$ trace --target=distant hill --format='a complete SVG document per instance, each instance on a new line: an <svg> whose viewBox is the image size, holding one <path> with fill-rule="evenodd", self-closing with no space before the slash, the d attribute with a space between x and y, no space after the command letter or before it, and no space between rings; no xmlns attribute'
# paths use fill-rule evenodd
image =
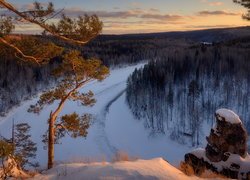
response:
<svg viewBox="0 0 250 180"><path fill-rule="evenodd" d="M157 38L155 39L162 38L172 38L177 39L175 38L182 39L187 39L195 41L217 42L225 41L239 38L244 37L250 37L250 26L245 26L243 27L228 28L208 29L204 30L186 31L165 32L155 33L135 34L114 35L102 35L98 37L98 39L103 40L108 40L129 39L148 39Z"/></svg>

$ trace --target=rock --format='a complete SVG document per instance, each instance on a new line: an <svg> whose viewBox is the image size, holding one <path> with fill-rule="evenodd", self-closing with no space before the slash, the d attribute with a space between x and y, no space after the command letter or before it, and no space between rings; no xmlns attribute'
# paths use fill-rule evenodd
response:
<svg viewBox="0 0 250 180"><path fill-rule="evenodd" d="M242 123L238 115L231 111L226 109L220 109L215 112L216 122L216 126L211 129L210 135L206 138L208 143L205 149L197 149L185 155L185 163L192 167L195 174L198 175L202 173L206 169L212 170L212 171L226 176L231 178L248 179L250 178L250 158L248 154L247 147L247 132Z"/></svg>
<svg viewBox="0 0 250 180"><path fill-rule="evenodd" d="M221 109L221 110L219 110L215 113L216 121L216 127L211 130L210 134L207 138L207 142L208 142L206 149L206 155L210 161L214 162L218 162L222 160L226 161L228 156L224 153L228 153L236 154L240 155L243 158L245 158L247 154L247 133L237 115L235 115L232 111L228 111L228 113L225 109ZM223 110L224 114L222 111Z"/></svg>

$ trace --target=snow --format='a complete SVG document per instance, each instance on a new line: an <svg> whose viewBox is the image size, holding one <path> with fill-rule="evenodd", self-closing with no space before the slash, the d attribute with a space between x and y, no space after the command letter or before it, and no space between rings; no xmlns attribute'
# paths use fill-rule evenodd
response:
<svg viewBox="0 0 250 180"><path fill-rule="evenodd" d="M125 101L125 94L124 94L111 106L107 115L106 126L106 131L109 138L110 143L118 149L126 152L130 155L136 156L140 158L151 158L162 157L172 164L178 166L180 162L184 159L184 155L192 149L186 145L182 145L177 142L170 140L169 135L163 134L156 134L153 136L150 135L150 130L144 127L143 121L139 121L135 119Z"/></svg>
<svg viewBox="0 0 250 180"><path fill-rule="evenodd" d="M73 139L67 136L62 139L59 144L55 145L55 158L56 164L64 163L89 162L111 161L115 154L119 151L125 152L131 156L146 159L150 159L158 157L162 157L172 164L177 166L184 158L185 153L191 151L192 147L189 147L170 140L169 135L159 134L151 136L149 130L144 128L143 121L135 120L125 101L126 78L137 68L141 68L144 64L135 65L111 70L110 76L101 82L92 82L86 85L81 91L86 92L90 90L94 92L97 103L92 107L85 107L75 102L69 101L66 104L60 116L69 113L75 112L80 114L87 113L91 113L94 117L88 130L88 135L86 139L82 138ZM23 123L27 122L31 127L31 136L32 140L37 143L38 150L36 160L41 165L40 169L46 168L47 158L47 149L41 141L41 136L47 131L47 121L50 111L56 107L57 103L47 106L39 115L26 112L31 104L35 104L38 98L24 103L19 107L11 112L8 116L0 121L0 134L7 138L11 138L12 120L16 123Z"/></svg>
<svg viewBox="0 0 250 180"><path fill-rule="evenodd" d="M111 163L105 162L96 163L88 164L81 163L67 164L62 164L48 171L43 174L35 176L35 177L31 179L40 180L44 179L51 180L84 179L103 179L110 180L117 179L121 180L126 179L158 179L167 180L165 179L174 180L197 180L201 178L191 176L187 176L179 170L175 168L161 158L156 158L149 160L139 160L131 162L129 161Z"/></svg>
<svg viewBox="0 0 250 180"><path fill-rule="evenodd" d="M201 158L205 156L205 149L201 148L198 148L194 150L190 153L192 154L199 158Z"/></svg>
<svg viewBox="0 0 250 180"><path fill-rule="evenodd" d="M201 148L199 148L195 150L190 153L192 154L201 159L202 159L207 162L211 164L215 167L216 167L218 171L220 171L224 168L229 168L233 169L232 164L236 164L240 166L239 170L238 168L239 174L239 176L241 176L241 173L246 173L250 171L250 157L247 153L247 156L244 158L237 154L233 154L228 152L229 154L229 158L225 161L216 162L212 162L207 158L205 149ZM242 179L242 177L238 177L240 178L238 179Z"/></svg>
<svg viewBox="0 0 250 180"><path fill-rule="evenodd" d="M233 112L233 111L226 109L220 109L216 111L216 115L220 116L217 118L220 120L222 120L222 118L226 119L224 120L232 124L237 124L242 123L238 115Z"/></svg>
<svg viewBox="0 0 250 180"><path fill-rule="evenodd" d="M86 107L82 106L76 102L71 101L67 101L63 110L60 116L69 113L75 112L80 114L87 113L91 113L93 116L92 124L88 131L87 139L81 138L74 139L66 136L61 140L61 144L55 145L55 160L59 163L63 161L75 161L89 158L90 159L101 160L105 157L111 158L115 152L111 152L106 135L102 114L107 104L122 91L125 91L127 77L133 72L135 68L141 68L144 64L140 64L111 70L111 75L101 82L96 81L88 84L80 91L87 92L91 90L94 92L97 103L92 107ZM11 138L12 120L14 120L15 124L20 123L28 123L31 127L31 137L33 141L37 143L38 152L37 153L36 161L38 161L42 168L46 168L47 158L47 150L43 143L41 137L46 131L48 127L47 121L50 111L56 107L58 102L44 108L39 115L27 112L30 105L35 104L38 98L35 98L24 103L19 107L13 110L4 118L0 119L0 134L7 138Z"/></svg>

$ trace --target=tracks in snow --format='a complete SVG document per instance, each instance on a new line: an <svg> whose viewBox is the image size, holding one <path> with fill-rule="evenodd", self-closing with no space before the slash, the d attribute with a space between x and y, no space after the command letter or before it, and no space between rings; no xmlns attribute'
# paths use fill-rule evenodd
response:
<svg viewBox="0 0 250 180"><path fill-rule="evenodd" d="M107 160L112 160L112 156L113 158L115 153L116 154L118 150L116 147L111 144L108 138L106 133L105 128L106 117L112 104L117 100L125 93L126 89L122 89L124 90L120 91L102 108L100 113L95 116L95 125L96 125L98 129L98 133L96 135L95 140L101 152L107 156ZM122 85L126 82L120 82L96 94L99 95L112 88L119 87L117 86Z"/></svg>

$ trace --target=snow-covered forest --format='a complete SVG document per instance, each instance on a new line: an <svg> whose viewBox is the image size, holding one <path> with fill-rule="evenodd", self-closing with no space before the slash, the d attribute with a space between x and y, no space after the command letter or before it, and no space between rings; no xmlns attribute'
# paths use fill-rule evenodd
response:
<svg viewBox="0 0 250 180"><path fill-rule="evenodd" d="M202 45L194 46L185 49L179 48L172 50L167 49L156 55L156 58L143 68L136 70L129 78L127 82L127 95L126 99L131 110L136 118L144 121L145 128L150 128L153 133L167 133L173 140L177 140L181 143L187 143L195 146L200 144L205 139L204 130L208 129L213 126L214 118L214 113L217 108L224 107L232 109L240 115L249 133L250 129L250 111L249 107L250 101L250 62L249 60L250 56L249 45L243 43L237 44L231 42L229 43L223 43L212 45Z"/></svg>
<svg viewBox="0 0 250 180"><path fill-rule="evenodd" d="M19 105L21 101L26 100L30 98L46 88L50 88L56 80L50 76L52 68L55 68L56 63L52 63L48 65L41 67L37 67L33 65L27 65L22 62L18 62L14 59L6 58L2 56L0 63L0 100L1 98L0 105L0 116L4 116L8 110L14 106Z"/></svg>
<svg viewBox="0 0 250 180"><path fill-rule="evenodd" d="M34 64L28 64L19 60L14 56L1 56L0 67L0 116L4 116L8 111L12 107L20 104L24 100L30 98L43 90L51 88L56 83L55 79L51 74L52 70L58 66L63 59L60 57L55 57L48 65L38 66ZM135 64L143 60L153 59L157 51L164 47L171 46L173 47L178 46L187 46L185 41L183 39L175 40L175 44L172 46L172 38L161 39L160 36L155 40L152 35L144 39L136 36L128 38L123 36L112 38L114 37L103 37L94 41L85 47L80 47L75 45L67 44L55 38L45 38L42 36L33 36L47 43L48 39L49 39L53 42L67 48L77 49L82 52L82 55L88 57L96 57L102 60L104 64L112 68L114 68L131 64ZM0 53L7 54L11 54L11 52L5 52L6 50L2 44L0 48Z"/></svg>

